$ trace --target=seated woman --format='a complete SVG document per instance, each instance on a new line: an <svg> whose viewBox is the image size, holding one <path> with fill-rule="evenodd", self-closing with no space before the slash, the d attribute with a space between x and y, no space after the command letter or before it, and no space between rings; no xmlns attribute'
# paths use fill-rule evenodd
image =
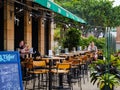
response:
<svg viewBox="0 0 120 90"><path fill-rule="evenodd" d="M29 53L29 46L28 48L27 44L24 44L26 43L22 40L23 41L20 41L19 45L19 49L21 61L24 59L25 55L25 54Z"/></svg>
<svg viewBox="0 0 120 90"><path fill-rule="evenodd" d="M22 40L21 42L20 40L19 47L20 57L21 63L22 75L23 79L26 75L26 68L24 63L23 63L25 59L25 55L29 53L29 48L27 44Z"/></svg>
<svg viewBox="0 0 120 90"><path fill-rule="evenodd" d="M97 50L98 52L97 47L98 46L95 46L94 42L91 42L89 46L88 47L88 51L89 51L93 53L93 59L96 60L97 60L98 55L97 54Z"/></svg>

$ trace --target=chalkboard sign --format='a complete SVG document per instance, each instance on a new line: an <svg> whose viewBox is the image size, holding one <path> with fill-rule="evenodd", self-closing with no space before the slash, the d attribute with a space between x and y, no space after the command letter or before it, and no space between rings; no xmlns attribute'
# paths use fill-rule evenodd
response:
<svg viewBox="0 0 120 90"><path fill-rule="evenodd" d="M15 51L2 51L4 52L0 52L0 90L23 90L22 83L21 69L20 66L20 57L18 52L17 51L13 52Z"/></svg>

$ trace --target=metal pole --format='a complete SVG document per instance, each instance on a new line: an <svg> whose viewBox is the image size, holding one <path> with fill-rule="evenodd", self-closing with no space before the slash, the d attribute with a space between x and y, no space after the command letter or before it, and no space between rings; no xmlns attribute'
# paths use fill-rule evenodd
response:
<svg viewBox="0 0 120 90"><path fill-rule="evenodd" d="M106 53L106 62L105 60L106 64L105 62L106 66L106 73L110 73L109 72L110 68L109 62L110 64L110 57L111 53L110 46L111 45L110 42L110 37L111 39L110 32L110 28L106 28L106 51L105 49ZM109 78L109 76L105 78L105 86L105 90L109 90L109 87L106 87L109 83L109 81L107 85L107 82L106 82ZM110 74L108 74L108 75L109 75Z"/></svg>
<svg viewBox="0 0 120 90"><path fill-rule="evenodd" d="M50 58L49 63L49 90L52 90L52 75L51 70L52 64L52 60Z"/></svg>
<svg viewBox="0 0 120 90"><path fill-rule="evenodd" d="M111 28L109 26L107 33L108 33L107 40L107 71L108 72L106 73L110 73L110 64L111 52L111 35L110 30ZM109 84L109 74L108 75L108 77L106 78L108 81L108 86ZM105 87L107 88L104 90L109 90L109 87Z"/></svg>

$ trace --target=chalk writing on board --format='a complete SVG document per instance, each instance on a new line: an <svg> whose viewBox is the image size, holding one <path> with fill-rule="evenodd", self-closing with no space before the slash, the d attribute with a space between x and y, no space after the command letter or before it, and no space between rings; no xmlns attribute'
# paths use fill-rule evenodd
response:
<svg viewBox="0 0 120 90"><path fill-rule="evenodd" d="M1 53L0 58L0 62L7 62L12 60L15 59L15 55L11 54L4 54L2 55Z"/></svg>
<svg viewBox="0 0 120 90"><path fill-rule="evenodd" d="M18 64L1 64L0 67L0 90L21 90L20 86L19 73L18 68Z"/></svg>

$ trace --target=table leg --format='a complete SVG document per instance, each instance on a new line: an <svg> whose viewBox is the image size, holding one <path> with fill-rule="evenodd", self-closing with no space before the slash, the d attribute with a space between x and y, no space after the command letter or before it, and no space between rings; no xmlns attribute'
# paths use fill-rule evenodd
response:
<svg viewBox="0 0 120 90"><path fill-rule="evenodd" d="M49 90L52 90L52 75L51 70L52 62L53 61L49 60Z"/></svg>
<svg viewBox="0 0 120 90"><path fill-rule="evenodd" d="M59 74L59 87L60 89L63 88L63 74Z"/></svg>

